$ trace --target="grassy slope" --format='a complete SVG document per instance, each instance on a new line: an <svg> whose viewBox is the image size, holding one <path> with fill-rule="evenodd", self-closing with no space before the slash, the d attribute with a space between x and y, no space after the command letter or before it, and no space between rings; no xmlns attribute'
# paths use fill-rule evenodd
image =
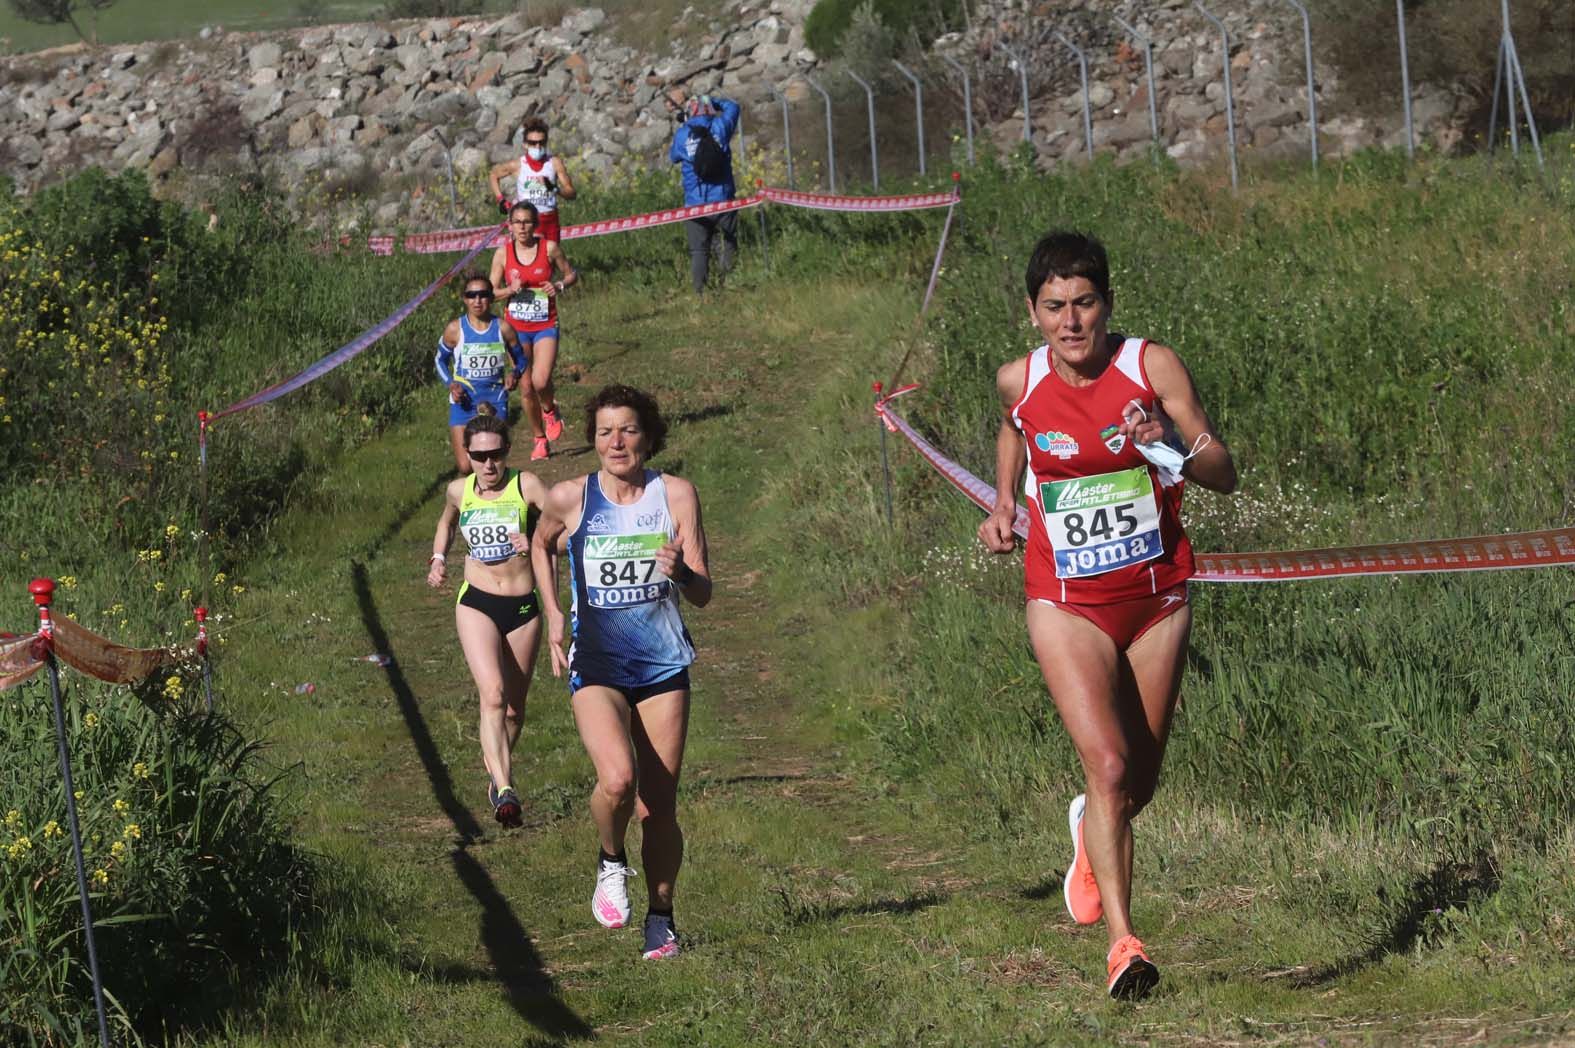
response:
<svg viewBox="0 0 1575 1048"><path fill-rule="evenodd" d="M686 300L602 282L572 303L568 361L583 365L587 387L615 377L653 387L679 420L665 465L701 484L720 584L717 604L689 617L701 650L684 810L690 848L678 913L692 950L676 965L638 963L636 933L604 933L586 914L592 841L584 801L590 778L557 681L534 689L521 761L530 817L525 832L499 835L484 822L471 690L451 635L450 601L419 582L446 453L435 408L352 457L274 531L272 555L255 569L220 671L230 701L279 740L278 757L304 762L305 830L366 887L364 914L340 939L315 945L333 977L268 993L262 1019L239 1020L226 1042L432 1044L551 1042L579 1035L650 1044L1222 1042L1540 1040L1571 1030L1568 926L1536 929L1575 895L1567 837L1493 886L1467 869L1424 874L1381 907L1369 897L1397 856L1387 836L1270 827L1166 792L1142 826L1138 915L1166 968L1165 992L1138 1010L1102 1000L1103 934L1072 927L1058 899L1066 836L1054 803L1038 817L990 810L995 786L890 776L890 748L872 746L866 725L899 716L908 684L890 656L912 630L972 630L966 580L950 621L910 622L902 610L916 546L956 556L976 520L905 463L899 479L937 509L888 538L868 474L878 450L861 391L891 364L922 264L917 251L893 272L763 281L696 310ZM956 677L952 702L975 703L1007 732L1053 733L1037 681ZM1020 660L1021 634L978 635L976 651ZM548 475L587 468L591 457L572 439ZM377 648L399 660L389 672L351 660ZM319 684L311 698L289 690L305 678ZM585 390L568 387L571 417Z"/></svg>

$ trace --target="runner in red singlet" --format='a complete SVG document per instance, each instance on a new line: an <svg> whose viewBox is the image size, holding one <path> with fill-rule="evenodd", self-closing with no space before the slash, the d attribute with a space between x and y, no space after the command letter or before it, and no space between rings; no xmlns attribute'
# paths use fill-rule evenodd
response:
<svg viewBox="0 0 1575 1048"><path fill-rule="evenodd" d="M1087 787L1068 810L1074 855L1064 885L1068 911L1079 924L1105 920L1110 942L1107 989L1113 998L1140 998L1158 982L1158 971L1133 931L1130 908L1133 856L1132 821L1153 797L1179 691L1191 621L1186 582L1193 573L1192 553L1179 520L1183 479L1228 494L1237 482L1232 456L1213 428L1184 365L1171 348L1107 332L1112 302L1105 249L1089 236L1059 231L1041 239L1027 268L1028 310L1047 345L1000 368L996 381L1006 414L997 437L996 506L979 529L980 540L995 553L1012 552L1017 485L1025 470L1031 529L1024 563L1029 638L1056 707L1080 758ZM1179 476L1150 459L1179 463L1181 454L1155 449L1166 433L1166 418L1194 454L1186 459Z"/></svg>
<svg viewBox="0 0 1575 1048"><path fill-rule="evenodd" d="M559 339L556 296L579 281L577 273L565 257L558 243L536 235L537 212L529 203L517 203L509 212L510 241L495 250L489 275L497 296L508 298L505 315L517 334L529 360L530 388L521 390L534 438L531 460L546 459L549 453L548 441L558 439L562 432L552 379Z"/></svg>

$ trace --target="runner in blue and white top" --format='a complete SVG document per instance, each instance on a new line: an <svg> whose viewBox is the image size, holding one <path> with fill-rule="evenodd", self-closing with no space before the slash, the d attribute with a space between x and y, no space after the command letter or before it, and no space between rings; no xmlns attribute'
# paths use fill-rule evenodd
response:
<svg viewBox="0 0 1575 1048"><path fill-rule="evenodd" d="M531 551L547 623L554 675L568 671L576 725L598 776L590 806L601 844L591 911L606 928L622 928L632 916L625 881L636 873L628 864L623 844L630 818L638 813L643 827L642 856L649 896L642 957L669 958L679 951L672 913L673 889L682 859L683 837L676 818L676 795L687 731L693 646L679 613L680 597L700 608L710 602L712 589L698 495L692 483L645 467L665 442L666 425L653 398L626 385L605 387L586 407L586 436L601 460L598 472L553 486ZM555 572L559 540L566 540L571 572L573 646L565 653L565 618L558 599Z"/></svg>
<svg viewBox="0 0 1575 1048"><path fill-rule="evenodd" d="M465 274L461 282L465 313L446 326L433 360L439 377L448 387L450 403L449 425L456 466L461 475L471 473L471 464L463 443L464 426L480 412L487 411L505 422L508 416L508 393L523 379L528 382L528 362L515 330L492 314L494 289L488 276L472 271Z"/></svg>

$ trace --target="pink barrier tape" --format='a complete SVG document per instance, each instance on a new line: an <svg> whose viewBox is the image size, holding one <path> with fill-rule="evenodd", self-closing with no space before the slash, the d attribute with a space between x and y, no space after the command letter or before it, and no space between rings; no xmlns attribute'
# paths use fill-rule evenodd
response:
<svg viewBox="0 0 1575 1048"><path fill-rule="evenodd" d="M1363 546L1256 553L1196 554L1194 582L1275 582L1363 575L1505 570L1575 565L1575 527L1532 532ZM994 508L995 489L941 453L889 407L889 400L918 387L909 385L876 402L875 412L888 429L904 436L928 462L974 503L987 512ZM1028 510L1018 505L1013 531L1026 541L1029 528Z"/></svg>
<svg viewBox="0 0 1575 1048"><path fill-rule="evenodd" d="M562 227L560 241L632 231L755 206L767 202L812 209L855 212L888 212L948 207L961 199L955 189L940 193L871 197L842 196L783 190L765 187L755 196ZM506 243L506 234L501 228L484 226L407 235L401 244L406 253L443 253L470 248L477 236L490 235L489 246ZM400 242L392 235L376 235L368 238L367 244L369 252L382 256L391 255Z"/></svg>
<svg viewBox="0 0 1575 1048"><path fill-rule="evenodd" d="M623 218L611 219L565 227L561 231L561 240L567 240L630 231L738 210L759 205L764 198L760 194L727 201L690 206Z"/></svg>
<svg viewBox="0 0 1575 1048"><path fill-rule="evenodd" d="M455 276L489 244L491 231L483 231L481 241L471 246L469 252L451 267L448 271L387 317L351 341L290 378L252 395L208 416L208 424L230 415L259 406L286 395L317 379L352 359L390 333Z"/></svg>
<svg viewBox="0 0 1575 1048"><path fill-rule="evenodd" d="M940 193L871 197L844 196L784 190L767 187L760 190L761 196L773 203L812 209L857 212L881 212L914 210L951 206L960 199L955 189Z"/></svg>

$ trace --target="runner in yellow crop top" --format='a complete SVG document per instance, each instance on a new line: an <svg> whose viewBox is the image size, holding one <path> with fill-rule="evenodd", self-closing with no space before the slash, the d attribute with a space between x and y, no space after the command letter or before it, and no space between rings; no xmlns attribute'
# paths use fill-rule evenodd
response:
<svg viewBox="0 0 1575 1048"><path fill-rule="evenodd" d="M534 474L506 467L510 444L508 425L493 415L481 414L466 424L462 438L474 472L450 482L434 538L427 582L436 589L445 582L447 551L457 528L469 545L455 613L459 641L479 693L479 732L483 758L489 778L488 795L497 821L505 826L520 826L522 807L511 780L511 754L521 731L526 697L541 636L541 621L529 553L531 537L547 494L544 485Z"/></svg>

